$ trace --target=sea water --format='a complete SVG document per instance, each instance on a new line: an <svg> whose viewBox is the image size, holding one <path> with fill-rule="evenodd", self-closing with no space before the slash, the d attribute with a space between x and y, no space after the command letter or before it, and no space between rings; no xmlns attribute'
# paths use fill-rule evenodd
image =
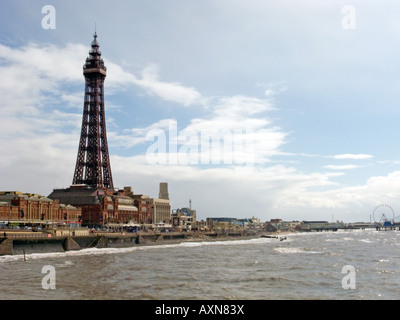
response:
<svg viewBox="0 0 400 320"><path fill-rule="evenodd" d="M193 242L124 248L86 249L77 251L6 256L0 257L0 299L59 299L63 300L80 299L136 299L176 300L183 299L219 300L310 299L400 299L400 231L378 231L372 229L331 232L315 232L286 234L286 240L271 238L201 242ZM55 286L49 288L50 279Z"/></svg>

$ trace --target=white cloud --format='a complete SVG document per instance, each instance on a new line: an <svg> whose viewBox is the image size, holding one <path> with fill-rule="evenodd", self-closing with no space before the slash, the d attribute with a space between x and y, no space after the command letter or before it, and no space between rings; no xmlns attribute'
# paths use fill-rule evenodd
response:
<svg viewBox="0 0 400 320"><path fill-rule="evenodd" d="M355 160L358 160L369 159L373 158L373 156L368 154L337 154L339 155L334 155L330 157L334 159L347 160L351 159Z"/></svg>
<svg viewBox="0 0 400 320"><path fill-rule="evenodd" d="M323 167L327 169L338 170L349 170L359 168L363 166L348 164L346 165L326 165Z"/></svg>
<svg viewBox="0 0 400 320"><path fill-rule="evenodd" d="M146 136L150 133L156 131L162 131L168 134L169 128L171 122L175 122L175 119L162 119L148 126L140 128L136 128L124 129L122 133L114 132L108 132L108 141L113 144L113 146L117 147L132 148L138 145L146 144L149 140L146 140Z"/></svg>
<svg viewBox="0 0 400 320"><path fill-rule="evenodd" d="M274 109L268 101L256 98L243 96L235 96L210 99L207 108L209 112L208 116L191 119L185 127L175 119L163 119L144 128L136 128L125 130L125 134L121 136L112 136L113 141L119 140L126 146L134 146L141 143L153 142L160 158L167 162L171 160L175 163L181 159L186 163L197 164L262 164L269 161L272 156L280 153L280 149L283 145L287 134L278 127L272 126L272 121L268 119L266 112ZM184 153L192 151L189 161ZM193 159L193 152L197 158ZM160 154L164 152L169 154Z"/></svg>
<svg viewBox="0 0 400 320"><path fill-rule="evenodd" d="M158 96L168 101L171 101L183 104L185 106L196 104L200 104L204 102L204 100L200 93L193 87L186 87L178 83L174 82L172 83L160 81L158 78L158 68L154 65L150 65L142 71L141 75L141 79L136 79L134 82L135 84L140 86L146 90L150 94Z"/></svg>
<svg viewBox="0 0 400 320"><path fill-rule="evenodd" d="M3 76L0 80L0 93L1 99L0 103L2 110L5 124L13 120L18 122L17 130L25 125L21 121L17 121L21 118L37 117L38 114L44 114L48 113L42 109L45 105L52 104L56 106L64 100L72 101L74 99L73 95L68 94L63 91L62 86L71 86L82 82L83 77L80 71L82 67L82 54L85 55L88 49L78 44L69 44L62 48L51 46L40 47L32 42L21 48L10 48L0 44L0 72ZM77 60L79 56L81 60Z"/></svg>
<svg viewBox="0 0 400 320"><path fill-rule="evenodd" d="M164 100L174 102L182 105L186 107L192 105L199 105L207 103L204 98L194 87L188 87L176 82L167 82L159 80L158 67L154 64L149 65L142 70L139 77L132 73L126 71L114 63L108 61L108 69L110 89L114 92L122 87L126 88L133 84L145 90L147 94L158 97Z"/></svg>
<svg viewBox="0 0 400 320"><path fill-rule="evenodd" d="M40 46L34 43L30 43L23 47L14 49L0 44L0 72L2 76L0 83L0 92L4 98L3 103L9 105L17 106L23 110L27 104L38 106L50 100L54 94L58 96L62 93L62 99L73 103L77 102L78 93L71 94L61 90L59 86L67 84L82 85L83 81L82 66L85 58L88 54L88 46L71 43L63 47L51 45ZM105 59L107 70L107 83L108 95L127 88L131 85L137 86L145 90L149 95L153 95L165 100L188 106L195 104L204 104L205 100L195 88L184 86L176 82L167 82L159 80L157 65L152 64L143 69L139 77L109 60Z"/></svg>
<svg viewBox="0 0 400 320"><path fill-rule="evenodd" d="M386 176L382 176L372 177L363 185L347 187L338 187L330 190L322 191L309 191L299 188L291 188L286 192L277 200L280 206L286 206L297 210L306 209L334 209L329 212L348 220L352 218L364 221L369 221L369 215L376 206L382 203L389 204L395 208L400 206L400 203L397 190L400 190L400 171L390 173Z"/></svg>
<svg viewBox="0 0 400 320"><path fill-rule="evenodd" d="M271 98L287 90L288 90L288 88L284 82L282 81L278 82L272 83L258 83L257 82L256 87L260 87L265 89L265 91L264 93L266 97Z"/></svg>

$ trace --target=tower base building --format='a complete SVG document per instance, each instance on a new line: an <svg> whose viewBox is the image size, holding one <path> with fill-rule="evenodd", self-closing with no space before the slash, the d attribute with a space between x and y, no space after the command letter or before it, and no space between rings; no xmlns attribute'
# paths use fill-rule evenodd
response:
<svg viewBox="0 0 400 320"><path fill-rule="evenodd" d="M128 196L125 190L120 190L116 191L108 189L95 188L84 185L73 185L69 188L63 189L56 189L47 197L51 199L56 199L63 203L66 203L81 209L82 213L82 225L92 227L106 227L113 224L125 224L133 221L138 223L142 223L139 221L138 208L135 206L133 197Z"/></svg>

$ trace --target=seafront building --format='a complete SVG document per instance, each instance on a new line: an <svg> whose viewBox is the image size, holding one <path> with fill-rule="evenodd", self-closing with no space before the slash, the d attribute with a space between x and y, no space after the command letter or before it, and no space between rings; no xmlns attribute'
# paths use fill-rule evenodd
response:
<svg viewBox="0 0 400 320"><path fill-rule="evenodd" d="M33 193L25 193L17 191L0 191L0 226L46 226L67 225L74 228L85 226L114 227L128 224L135 225L151 225L154 221L166 223L171 223L171 207L168 199L152 199L148 195L134 194L131 187L126 187L122 190L110 192L82 185L74 185L66 189L56 189L47 197Z"/></svg>
<svg viewBox="0 0 400 320"><path fill-rule="evenodd" d="M151 210L151 217L154 224L161 223L165 223L170 224L171 222L171 206L169 200L163 199L150 198Z"/></svg>
<svg viewBox="0 0 400 320"><path fill-rule="evenodd" d="M333 230L344 229L352 227L359 227L352 224L347 224L342 221L331 222L325 221L321 221L317 220L309 221L304 220L302 221L284 221L281 219L271 219L265 222L265 230L268 232L296 231L312 231Z"/></svg>
<svg viewBox="0 0 400 320"><path fill-rule="evenodd" d="M85 185L73 185L66 189L54 189L48 198L57 199L61 202L70 204L79 208L82 210L82 225L93 227L108 227L112 228L127 224L135 225L136 224L143 225L157 223L170 223L171 215L171 208L169 200L165 199L155 199L143 194L134 194L131 187L124 187L124 189L116 190L92 188Z"/></svg>
<svg viewBox="0 0 400 320"><path fill-rule="evenodd" d="M103 189L93 188L86 185L73 185L66 189L54 189L53 191L48 197L52 199L56 199L64 203L70 204L79 208L82 210L82 223L86 226L104 226L108 224L123 223L127 223L132 220L139 222L138 209L134 204L134 199L126 194L126 190L119 190L115 191L107 189Z"/></svg>
<svg viewBox="0 0 400 320"><path fill-rule="evenodd" d="M65 225L67 224L74 227L80 227L82 222L82 210L71 205L67 205L59 202L59 200L54 200L37 194L29 193L24 193L17 191L0 191L0 225L7 226L44 226Z"/></svg>
<svg viewBox="0 0 400 320"><path fill-rule="evenodd" d="M161 182L159 188L159 198L150 198L148 199L150 206L150 210L151 222L160 226L166 225L171 226L171 207L169 197L168 188L168 184L165 182Z"/></svg>
<svg viewBox="0 0 400 320"><path fill-rule="evenodd" d="M348 226L342 221L331 222L325 221L302 221L300 228L301 231L306 231L319 230L317 231L324 230L334 230L346 228Z"/></svg>
<svg viewBox="0 0 400 320"><path fill-rule="evenodd" d="M196 210L192 210L191 208L178 208L180 209L176 209L172 210L171 218L172 220L172 225L175 229L180 230L190 231L197 228L196 215Z"/></svg>
<svg viewBox="0 0 400 320"><path fill-rule="evenodd" d="M207 227L211 230L236 230L251 229L255 230L263 228L261 223L259 219L254 217L250 218L244 218L242 219L230 217L208 217L206 220Z"/></svg>

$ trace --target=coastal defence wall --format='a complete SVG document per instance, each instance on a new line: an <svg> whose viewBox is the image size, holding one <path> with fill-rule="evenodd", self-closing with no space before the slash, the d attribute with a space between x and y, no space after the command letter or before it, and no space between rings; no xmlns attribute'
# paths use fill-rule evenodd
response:
<svg viewBox="0 0 400 320"><path fill-rule="evenodd" d="M90 248L119 248L136 246L141 245L151 245L163 243L170 243L179 242L187 238L188 234L176 233L168 234L134 234L130 235L112 234L102 234L83 236L47 237L37 238L21 237L15 236L8 238L0 239L0 255L14 255L34 253L65 252L67 251L80 250Z"/></svg>
<svg viewBox="0 0 400 320"><path fill-rule="evenodd" d="M169 233L142 233L138 234L100 233L94 235L78 236L65 236L49 237L47 234L42 236L38 234L31 238L26 236L21 237L14 235L7 238L0 239L0 255L18 255L36 253L63 252L93 248L123 248L137 246L178 243L190 240L213 240L225 238L240 237L247 235L236 233L221 235L214 233L205 233L199 234L176 232Z"/></svg>
<svg viewBox="0 0 400 320"><path fill-rule="evenodd" d="M13 245L13 240L11 239L0 239L0 255L12 255L14 254Z"/></svg>
<svg viewBox="0 0 400 320"><path fill-rule="evenodd" d="M63 247L64 239L57 238L53 239L6 239L12 242L13 252L14 255L25 254L38 253L61 252L65 251Z"/></svg>

